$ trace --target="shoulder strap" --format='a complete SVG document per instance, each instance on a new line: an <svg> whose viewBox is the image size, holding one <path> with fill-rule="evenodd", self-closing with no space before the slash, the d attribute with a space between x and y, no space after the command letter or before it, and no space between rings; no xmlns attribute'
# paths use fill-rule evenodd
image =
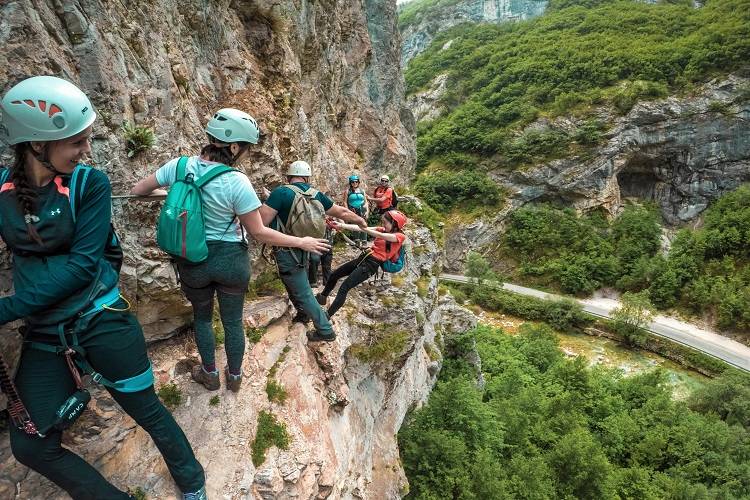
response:
<svg viewBox="0 0 750 500"><path fill-rule="evenodd" d="M298 194L309 197L315 197L319 192L316 188L311 187L304 191L300 187L291 184L284 185L293 191Z"/></svg>
<svg viewBox="0 0 750 500"><path fill-rule="evenodd" d="M184 180L186 176L186 165L189 158L184 156L179 158L176 168L176 180Z"/></svg>
<svg viewBox="0 0 750 500"><path fill-rule="evenodd" d="M77 217L77 212L78 208L81 204L87 180L92 167L79 164L73 171L69 185L69 199L73 221L75 224Z"/></svg>
<svg viewBox="0 0 750 500"><path fill-rule="evenodd" d="M226 165L217 165L202 175L199 179L195 181L195 185L199 188L201 188L209 182L219 176L226 173L239 170L233 168Z"/></svg>
<svg viewBox="0 0 750 500"><path fill-rule="evenodd" d="M5 167L0 171L0 185L4 184L6 181L9 175L9 168Z"/></svg>

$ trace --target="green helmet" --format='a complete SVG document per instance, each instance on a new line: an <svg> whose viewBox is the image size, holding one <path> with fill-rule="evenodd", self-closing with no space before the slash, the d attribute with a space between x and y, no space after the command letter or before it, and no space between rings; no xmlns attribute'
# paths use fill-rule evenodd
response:
<svg viewBox="0 0 750 500"><path fill-rule="evenodd" d="M50 76L37 76L23 80L10 89L0 102L0 139L11 145L32 141L53 141L71 137L83 131L95 121L96 114L88 97L75 85L65 80Z"/></svg>
<svg viewBox="0 0 750 500"><path fill-rule="evenodd" d="M216 112L206 126L205 132L219 141L226 143L243 142L248 142L254 144L258 143L260 132L257 123L253 117L242 111L231 108L223 108Z"/></svg>

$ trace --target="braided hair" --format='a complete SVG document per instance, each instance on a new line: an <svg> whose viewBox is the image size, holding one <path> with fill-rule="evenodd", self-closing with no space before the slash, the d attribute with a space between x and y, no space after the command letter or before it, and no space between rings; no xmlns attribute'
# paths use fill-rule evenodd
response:
<svg viewBox="0 0 750 500"><path fill-rule="evenodd" d="M250 143L242 141L235 142L240 146L240 149L236 155L231 155L230 143L225 143L208 134L207 135L210 143L203 147L200 154L211 161L218 162L228 166L233 166L239 158L249 148Z"/></svg>
<svg viewBox="0 0 750 500"><path fill-rule="evenodd" d="M36 229L33 223L39 220L36 214L36 203L37 193L30 185L25 167L26 161L26 153L32 149L30 143L27 142L14 145L15 158L11 173L11 179L15 186L16 197L19 210L24 216L28 235L33 241L43 246L43 242ZM42 154L46 159L46 147Z"/></svg>

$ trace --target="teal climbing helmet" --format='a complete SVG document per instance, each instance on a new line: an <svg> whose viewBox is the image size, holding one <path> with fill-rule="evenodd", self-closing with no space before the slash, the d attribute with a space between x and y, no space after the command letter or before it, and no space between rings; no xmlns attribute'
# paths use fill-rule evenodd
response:
<svg viewBox="0 0 750 500"><path fill-rule="evenodd" d="M260 131L256 121L253 117L242 111L232 108L223 108L216 112L206 126L205 132L219 141L226 143L243 142L248 142L254 144L258 144Z"/></svg>
<svg viewBox="0 0 750 500"><path fill-rule="evenodd" d="M360 180L358 175L351 175L348 179L349 183L355 182L359 182L359 180Z"/></svg>
<svg viewBox="0 0 750 500"><path fill-rule="evenodd" d="M10 89L0 102L0 139L10 145L33 141L54 141L74 136L89 127L96 120L96 114L88 97L75 85L63 79L51 76L37 76L23 80Z"/></svg>

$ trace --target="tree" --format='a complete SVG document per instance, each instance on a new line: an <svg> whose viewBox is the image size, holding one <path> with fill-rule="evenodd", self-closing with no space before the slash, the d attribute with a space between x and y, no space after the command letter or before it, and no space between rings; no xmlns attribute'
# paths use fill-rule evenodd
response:
<svg viewBox="0 0 750 500"><path fill-rule="evenodd" d="M486 258L479 253L474 251L470 251L467 256L466 263L466 272L467 276L474 279L481 284L485 280L492 280L496 278L496 276Z"/></svg>
<svg viewBox="0 0 750 500"><path fill-rule="evenodd" d="M620 299L622 305L612 312L615 330L626 338L628 342L637 345L643 342L646 337L646 333L644 329L651 321L656 310L649 299L648 291L645 290L640 292L625 292Z"/></svg>

